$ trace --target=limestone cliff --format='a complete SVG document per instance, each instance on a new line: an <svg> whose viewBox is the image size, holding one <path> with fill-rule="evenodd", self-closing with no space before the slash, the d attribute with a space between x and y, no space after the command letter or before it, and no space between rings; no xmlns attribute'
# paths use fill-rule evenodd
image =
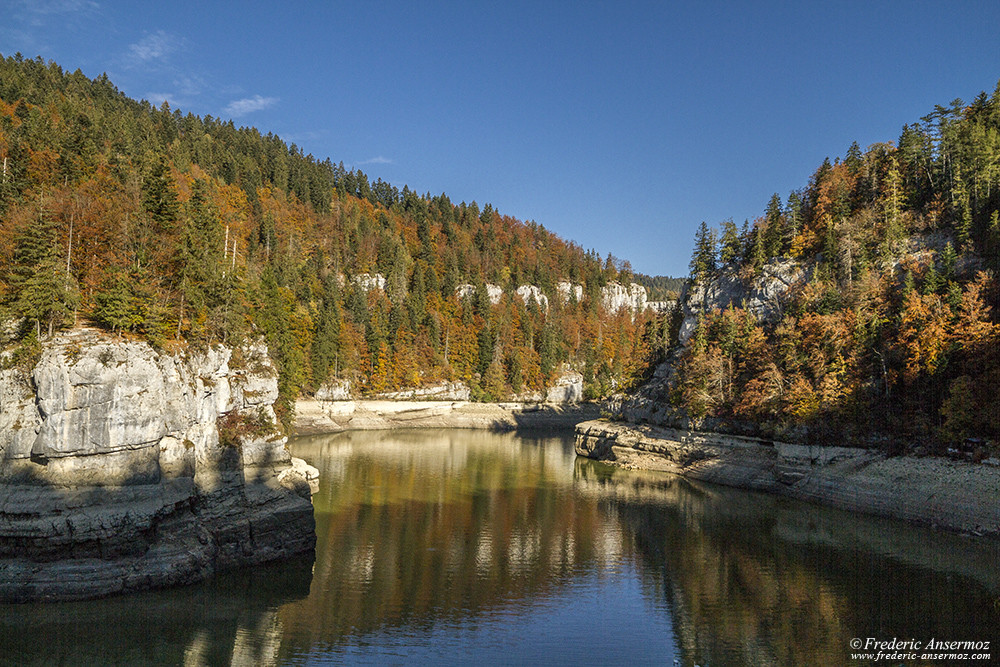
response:
<svg viewBox="0 0 1000 667"><path fill-rule="evenodd" d="M676 409L669 400L678 356L693 335L702 314L731 307L739 307L753 314L760 321L777 321L782 315L785 300L792 290L808 281L812 274L812 269L797 262L784 259L775 259L765 265L757 276L751 279L744 278L734 269L724 270L707 282L686 285L680 297L682 319L678 336L679 345L675 347L673 354L656 368L651 378L632 395L618 397L608 402L607 411L618 419L638 423L645 423L678 428L704 428L710 430L715 427L711 420L701 420L696 424L681 410Z"/></svg>
<svg viewBox="0 0 1000 667"><path fill-rule="evenodd" d="M59 334L45 345L33 369L9 368L0 372L0 601L74 599L197 581L222 568L258 563L312 550L315 538L309 483L316 470L288 456L284 437L275 431L272 405L277 396L277 377L263 344L234 351L220 345L201 352L163 353L142 342L124 342L90 330L78 329Z"/></svg>

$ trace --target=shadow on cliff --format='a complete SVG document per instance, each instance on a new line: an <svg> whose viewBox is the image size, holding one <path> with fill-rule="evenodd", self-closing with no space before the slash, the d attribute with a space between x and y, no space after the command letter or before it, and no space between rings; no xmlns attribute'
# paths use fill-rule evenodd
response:
<svg viewBox="0 0 1000 667"><path fill-rule="evenodd" d="M527 406L520 410L511 410L509 414L509 421L498 419L492 421L489 425L489 430L496 432L527 431L546 429L572 429L579 423L590 420L597 419L601 414L601 406L595 403L557 404L542 403Z"/></svg>
<svg viewBox="0 0 1000 667"><path fill-rule="evenodd" d="M303 478L283 487L275 478L276 469L289 464L261 451L251 466L244 466L242 447L217 447L214 455L196 459L193 451L186 462L161 467L155 451L124 466L112 466L99 455L73 457L78 468L71 470L67 459L36 457L0 461L0 603L77 600L206 581L221 571L305 555L311 564L315 546L315 525L308 484ZM285 589L307 595L309 578Z"/></svg>
<svg viewBox="0 0 1000 667"><path fill-rule="evenodd" d="M313 558L310 554L250 569L225 572L201 584L95 600L66 603L0 605L0 663L21 665L82 664L214 664L269 665L282 663L279 654L283 629L278 607L307 597L312 577Z"/></svg>

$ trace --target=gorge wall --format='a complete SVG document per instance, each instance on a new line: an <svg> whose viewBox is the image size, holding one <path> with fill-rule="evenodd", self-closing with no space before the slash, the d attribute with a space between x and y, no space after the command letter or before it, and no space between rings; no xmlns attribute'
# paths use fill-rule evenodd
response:
<svg viewBox="0 0 1000 667"><path fill-rule="evenodd" d="M219 345L200 352L164 353L143 342L123 342L92 330L76 329L61 333L43 346L40 358L30 369L16 366L7 352L0 376L0 601L76 599L198 581L223 568L250 565L310 551L316 542L309 482L315 483L316 470L287 454L284 437L276 431L272 405L277 396L277 374L262 344L234 350Z"/></svg>

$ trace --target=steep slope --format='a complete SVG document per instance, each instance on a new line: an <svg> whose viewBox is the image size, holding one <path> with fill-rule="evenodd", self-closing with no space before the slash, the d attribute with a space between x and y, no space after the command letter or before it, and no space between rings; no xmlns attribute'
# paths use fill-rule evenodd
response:
<svg viewBox="0 0 1000 667"><path fill-rule="evenodd" d="M23 319L20 336L45 337L58 328L84 319L108 329L139 334L159 346L177 338L200 344L238 341L264 335L280 372L278 414L288 424L294 399L332 380L348 380L359 393L370 394L461 380L479 401L545 391L568 367L583 373L589 398L632 384L647 361L657 318L636 296L629 313L604 305L602 290L617 281L628 291L633 278L628 264L562 240L534 222L524 223L476 202L455 204L445 195L419 194L318 159L271 134L128 99L103 76L93 80L50 63L17 57L0 59L0 216L0 302L10 316Z"/></svg>
<svg viewBox="0 0 1000 667"><path fill-rule="evenodd" d="M1000 425L1000 290L996 275L1000 262L1000 85L991 97L983 93L971 104L953 103L904 128L898 144L875 144L863 152L854 144L844 159L822 164L805 189L791 194L785 204L775 194L762 218L740 230L729 220L717 231L703 224L696 237L689 281L674 325L675 344L653 381L621 406L622 417L684 428L700 428L815 444L844 444L923 452L963 451L979 459L994 453Z"/></svg>

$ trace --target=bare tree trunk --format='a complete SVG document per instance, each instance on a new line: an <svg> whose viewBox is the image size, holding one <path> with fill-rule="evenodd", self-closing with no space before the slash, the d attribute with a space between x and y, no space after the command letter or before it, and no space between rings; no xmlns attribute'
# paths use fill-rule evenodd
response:
<svg viewBox="0 0 1000 667"><path fill-rule="evenodd" d="M180 339L181 337L181 330L183 318L184 295L182 291L181 298L178 319L177 334L177 338Z"/></svg>
<svg viewBox="0 0 1000 667"><path fill-rule="evenodd" d="M75 211L71 213L68 242L66 265L66 276L68 281L70 273L72 250Z"/></svg>

